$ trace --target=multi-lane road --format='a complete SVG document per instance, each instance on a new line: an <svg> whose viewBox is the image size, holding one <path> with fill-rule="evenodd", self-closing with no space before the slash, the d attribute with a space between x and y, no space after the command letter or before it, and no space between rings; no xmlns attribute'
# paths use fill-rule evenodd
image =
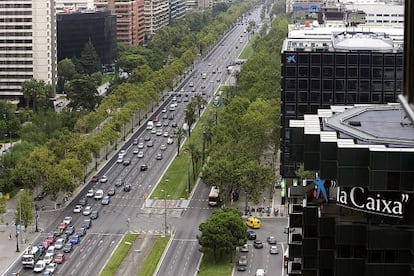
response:
<svg viewBox="0 0 414 276"><path fill-rule="evenodd" d="M127 150L124 159L129 158L133 162L128 166L116 162L117 154L99 171L99 176L106 175L108 179L107 183L89 182L84 188L62 212L58 218L45 230L45 234L32 245L40 244L46 237L47 233L54 230L65 216L73 216L72 223L77 229L87 217L80 214L74 214L73 209L80 199L84 197L89 189L103 189L106 193L116 180L121 176L126 184L130 184L132 188L130 192L123 191L123 187L118 187L109 205L103 205L91 198L87 201L93 210L99 210L99 218L93 221L92 226L71 253L66 254L66 262L58 267L56 275L98 275L105 263L125 232L130 231L162 231L164 224L163 215L151 215L143 210L144 200L158 182L170 162L176 154L177 144L176 139L172 145L167 145L167 137L151 134L143 124L133 136L120 150ZM198 185L188 206L182 217L171 218L170 222L174 229L173 239L159 267L157 275L195 275L201 258L196 237L198 233L198 225L210 215L211 209L207 208L206 198L209 190L203 185ZM247 24L236 24L204 58L195 63L194 68L178 90L184 89L186 93L191 94L193 89L197 92L205 91L206 100L212 100L213 94L230 76L227 72L226 67L233 63L247 42L247 34L243 31L247 28ZM182 126L184 122L184 110L187 102L181 101L175 111L169 111L169 106L174 98L170 96L149 119L153 119L156 115L162 123L169 120L169 126L158 127L164 132L173 133L172 122L176 122L178 126ZM132 152L136 145L131 145L134 138L144 143L144 157L139 159ZM245 22L253 18L259 24L260 10L255 10ZM19 259L12 267L8 271L18 271L21 266ZM174 120L163 119L163 114L174 113ZM32 269L22 270L21 275L33 275ZM141 171L139 167L144 163L149 166L147 171ZM147 147L146 135L153 143L153 147ZM163 155L163 160L157 160L156 156L161 151ZM160 150L162 143L168 147L164 152ZM168 109L166 113L160 112L164 108ZM194 87L188 86L191 81ZM206 77L201 77L204 72Z"/></svg>

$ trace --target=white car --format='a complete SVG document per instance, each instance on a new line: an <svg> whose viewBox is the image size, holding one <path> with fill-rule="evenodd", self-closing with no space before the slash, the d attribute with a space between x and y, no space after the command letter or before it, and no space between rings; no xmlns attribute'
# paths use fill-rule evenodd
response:
<svg viewBox="0 0 414 276"><path fill-rule="evenodd" d="M140 149L144 148L144 145L141 141L138 145L138 149Z"/></svg>
<svg viewBox="0 0 414 276"><path fill-rule="evenodd" d="M162 127L162 123L161 122L157 122L156 125L156 127Z"/></svg>
<svg viewBox="0 0 414 276"><path fill-rule="evenodd" d="M96 200L100 200L102 199L104 195L104 191L101 189L100 189L96 191L95 194L94 199Z"/></svg>
<svg viewBox="0 0 414 276"><path fill-rule="evenodd" d="M138 148L134 148L133 153L134 154L138 154L139 153L139 149Z"/></svg>
<svg viewBox="0 0 414 276"><path fill-rule="evenodd" d="M51 247L50 245L46 252L46 255L50 255L54 256L55 254L55 246L51 245Z"/></svg>
<svg viewBox="0 0 414 276"><path fill-rule="evenodd" d="M162 129L160 129L156 131L156 135L159 136L163 135L162 134Z"/></svg>
<svg viewBox="0 0 414 276"><path fill-rule="evenodd" d="M55 243L55 249L57 249L58 250L63 248L65 244L65 240L63 238L59 238Z"/></svg>
<svg viewBox="0 0 414 276"><path fill-rule="evenodd" d="M50 254L46 254L43 259L44 263L47 265L51 263L52 261L53 263L54 255Z"/></svg>
<svg viewBox="0 0 414 276"><path fill-rule="evenodd" d="M151 134L155 134L156 133L156 129L154 127L151 131Z"/></svg>
<svg viewBox="0 0 414 276"><path fill-rule="evenodd" d="M167 144L173 144L174 141L173 138L168 138L167 140Z"/></svg>
<svg viewBox="0 0 414 276"><path fill-rule="evenodd" d="M169 134L166 130L163 134L164 137L169 137Z"/></svg>
<svg viewBox="0 0 414 276"><path fill-rule="evenodd" d="M57 267L57 264L53 262L51 263L47 266L45 270L51 272L52 275L55 271Z"/></svg>
<svg viewBox="0 0 414 276"><path fill-rule="evenodd" d="M82 214L85 216L86 216L90 215L92 211L92 207L88 205L89 206L86 206Z"/></svg>
<svg viewBox="0 0 414 276"><path fill-rule="evenodd" d="M122 150L119 152L119 156L125 156L126 154L126 150Z"/></svg>
<svg viewBox="0 0 414 276"><path fill-rule="evenodd" d="M116 162L118 163L122 163L123 161L123 156L118 156L118 158Z"/></svg>
<svg viewBox="0 0 414 276"><path fill-rule="evenodd" d="M88 190L88 191L86 195L86 197L93 197L95 193L96 192L92 189Z"/></svg>
<svg viewBox="0 0 414 276"><path fill-rule="evenodd" d="M72 217L70 216L68 216L63 219L63 223L67 224L68 226L72 221Z"/></svg>
<svg viewBox="0 0 414 276"><path fill-rule="evenodd" d="M73 213L80 213L82 209L82 206L80 205L76 205L74 209L73 208Z"/></svg>
<svg viewBox="0 0 414 276"><path fill-rule="evenodd" d="M103 175L100 180L101 183L105 183L109 180L108 179L106 175Z"/></svg>
<svg viewBox="0 0 414 276"><path fill-rule="evenodd" d="M33 271L37 273L39 273L43 271L46 267L46 263L42 260L39 260L36 264Z"/></svg>
<svg viewBox="0 0 414 276"><path fill-rule="evenodd" d="M137 156L137 158L143 158L144 156L144 152L142 151L140 151Z"/></svg>
<svg viewBox="0 0 414 276"><path fill-rule="evenodd" d="M163 144L160 146L160 150L163 151L165 151L167 147L165 146L167 145Z"/></svg>
<svg viewBox="0 0 414 276"><path fill-rule="evenodd" d="M167 111L164 107L162 110L162 113L166 113Z"/></svg>

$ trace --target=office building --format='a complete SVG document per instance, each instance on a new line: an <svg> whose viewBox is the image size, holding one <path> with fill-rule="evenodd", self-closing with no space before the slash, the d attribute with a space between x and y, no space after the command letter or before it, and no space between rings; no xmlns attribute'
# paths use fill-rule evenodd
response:
<svg viewBox="0 0 414 276"><path fill-rule="evenodd" d="M184 18L186 13L186 4L185 0L170 0L170 20Z"/></svg>
<svg viewBox="0 0 414 276"><path fill-rule="evenodd" d="M95 8L94 5L94 0L55 0L55 5L56 13L69 12L71 12L83 10L92 10Z"/></svg>
<svg viewBox="0 0 414 276"><path fill-rule="evenodd" d="M370 28L369 32L361 28L335 28L315 27L299 28L293 27L283 45L281 57L282 62L281 117L281 175L286 178L295 177L297 163L290 161L290 136L289 121L293 119L302 119L305 114L315 114L319 108L328 108L332 105L352 105L358 103L368 104L372 103L379 104L396 102L398 94L402 92L403 70L403 30L399 28Z"/></svg>
<svg viewBox="0 0 414 276"><path fill-rule="evenodd" d="M155 34L159 29L169 24L170 17L169 2L168 0L145 0L144 3L145 30L147 36L151 36Z"/></svg>
<svg viewBox="0 0 414 276"><path fill-rule="evenodd" d="M96 51L100 58L102 64L113 64L116 47L116 16L111 14L110 10L98 11L87 10L70 13L59 13L56 15L57 19L57 57L59 61L65 58L79 57L89 39L93 44Z"/></svg>
<svg viewBox="0 0 414 276"><path fill-rule="evenodd" d="M144 17L144 0L129 0L125 1L117 0L95 0L95 5L97 9L109 9L112 14L116 16L117 36L117 42L122 44L135 46L142 45L144 41L145 30Z"/></svg>
<svg viewBox="0 0 414 276"><path fill-rule="evenodd" d="M0 30L2 39L0 39L0 97L8 99L18 99L22 98L22 93L21 89L23 81L31 79L42 80L47 84L52 86L52 96L54 96L57 70L56 67L56 49L54 1L31 1L18 0L10 2L5 2L0 7Z"/></svg>

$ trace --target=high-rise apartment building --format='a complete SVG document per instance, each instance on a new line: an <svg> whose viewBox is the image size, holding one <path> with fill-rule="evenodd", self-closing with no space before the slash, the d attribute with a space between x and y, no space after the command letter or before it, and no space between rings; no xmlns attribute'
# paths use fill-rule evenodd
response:
<svg viewBox="0 0 414 276"><path fill-rule="evenodd" d="M97 9L109 9L113 15L116 15L117 35L117 42L127 45L132 45L136 46L141 45L144 41L145 28L144 13L144 0L129 0L125 1L117 0L95 0L95 5Z"/></svg>
<svg viewBox="0 0 414 276"><path fill-rule="evenodd" d="M146 34L150 36L155 34L159 29L169 24L170 16L170 6L168 0L145 0L144 10L145 18L145 30Z"/></svg>
<svg viewBox="0 0 414 276"><path fill-rule="evenodd" d="M185 18L186 8L186 1L184 0L170 0L170 20L173 19Z"/></svg>
<svg viewBox="0 0 414 276"><path fill-rule="evenodd" d="M24 81L32 78L44 81L52 86L53 91L55 91L56 77L57 73L56 64L56 36L55 17L54 0L45 0L41 1L33 0L16 0L12 1L3 1L0 7L0 31L1 35L0 44L0 98L22 98L21 86Z"/></svg>
<svg viewBox="0 0 414 276"><path fill-rule="evenodd" d="M55 8L57 13L66 12L70 12L82 10L92 10L95 8L94 5L94 0L55 0Z"/></svg>

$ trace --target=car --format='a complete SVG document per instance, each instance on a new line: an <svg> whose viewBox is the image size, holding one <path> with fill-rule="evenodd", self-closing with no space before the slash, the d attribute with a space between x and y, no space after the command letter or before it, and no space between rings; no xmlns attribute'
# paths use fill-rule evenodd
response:
<svg viewBox="0 0 414 276"><path fill-rule="evenodd" d="M168 131L165 131L163 134L164 137L169 137L169 135Z"/></svg>
<svg viewBox="0 0 414 276"><path fill-rule="evenodd" d="M108 205L110 202L110 197L109 196L105 196L102 200L101 203L103 205Z"/></svg>
<svg viewBox="0 0 414 276"><path fill-rule="evenodd" d="M64 244L68 241L69 237L68 235L64 233L64 234L61 235L60 238L61 239L64 241Z"/></svg>
<svg viewBox="0 0 414 276"><path fill-rule="evenodd" d="M156 132L157 137L158 136L161 136L162 134L162 129L158 129Z"/></svg>
<svg viewBox="0 0 414 276"><path fill-rule="evenodd" d="M156 157L157 160L162 160L163 158L162 153L158 153Z"/></svg>
<svg viewBox="0 0 414 276"><path fill-rule="evenodd" d="M71 216L67 216L63 219L63 223L67 224L68 226L72 221L72 217Z"/></svg>
<svg viewBox="0 0 414 276"><path fill-rule="evenodd" d="M76 233L76 235L79 235L81 237L85 236L87 231L85 230L87 229L82 227L78 229Z"/></svg>
<svg viewBox="0 0 414 276"><path fill-rule="evenodd" d="M156 129L154 128L152 129L151 129L150 133L152 134L156 134Z"/></svg>
<svg viewBox="0 0 414 276"><path fill-rule="evenodd" d="M50 236L48 237L47 237L46 241L50 243L51 244L53 244L55 241L55 237L54 236Z"/></svg>
<svg viewBox="0 0 414 276"><path fill-rule="evenodd" d="M45 270L48 271L49 271L53 274L57 267L57 264L53 262L49 263L51 264L48 264Z"/></svg>
<svg viewBox="0 0 414 276"><path fill-rule="evenodd" d="M131 186L132 185L128 184L124 186L123 190L126 192L132 191L131 190Z"/></svg>
<svg viewBox="0 0 414 276"><path fill-rule="evenodd" d="M188 97L184 97L183 102L188 102L189 101Z"/></svg>
<svg viewBox="0 0 414 276"><path fill-rule="evenodd" d="M178 126L177 122L173 121L171 125L173 128L177 127Z"/></svg>
<svg viewBox="0 0 414 276"><path fill-rule="evenodd" d="M108 179L106 175L103 175L100 180L101 183L105 183L109 180Z"/></svg>
<svg viewBox="0 0 414 276"><path fill-rule="evenodd" d="M147 143L147 147L153 147L153 141L148 141Z"/></svg>
<svg viewBox="0 0 414 276"><path fill-rule="evenodd" d="M144 164L141 164L140 169L140 171L147 171L148 169L148 165Z"/></svg>
<svg viewBox="0 0 414 276"><path fill-rule="evenodd" d="M253 246L258 249L264 248L263 247L263 242L259 240L255 240L253 243Z"/></svg>
<svg viewBox="0 0 414 276"><path fill-rule="evenodd" d="M244 253L249 252L249 249L248 244L244 244L243 246L239 247L239 251Z"/></svg>
<svg viewBox="0 0 414 276"><path fill-rule="evenodd" d="M158 116L155 116L153 120L153 122L158 122L159 118L158 120Z"/></svg>
<svg viewBox="0 0 414 276"><path fill-rule="evenodd" d="M90 198L94 196L95 192L93 189L92 189L88 190L88 191L86 195L87 198Z"/></svg>
<svg viewBox="0 0 414 276"><path fill-rule="evenodd" d="M138 145L139 141L139 139L138 138L134 138L133 143L133 145Z"/></svg>
<svg viewBox="0 0 414 276"><path fill-rule="evenodd" d="M144 152L142 151L140 151L137 156L137 158L143 158L144 156Z"/></svg>
<svg viewBox="0 0 414 276"><path fill-rule="evenodd" d="M86 216L90 215L92 211L92 207L89 205L87 206L86 206L82 213L85 217Z"/></svg>
<svg viewBox="0 0 414 276"><path fill-rule="evenodd" d="M256 239L256 235L255 231L251 230L248 230L247 233L247 239L250 240L254 240Z"/></svg>
<svg viewBox="0 0 414 276"><path fill-rule="evenodd" d="M91 182L98 182L99 180L99 176L98 175L95 175L91 178Z"/></svg>
<svg viewBox="0 0 414 276"><path fill-rule="evenodd" d="M123 161L123 165L125 166L129 166L131 164L131 160L130 159L126 159Z"/></svg>
<svg viewBox="0 0 414 276"><path fill-rule="evenodd" d="M99 212L96 210L94 210L91 214L90 218L94 220L95 218L96 220L99 216Z"/></svg>
<svg viewBox="0 0 414 276"><path fill-rule="evenodd" d="M238 260L238 265L241 266L247 266L248 264L248 259L246 255L241 255Z"/></svg>
<svg viewBox="0 0 414 276"><path fill-rule="evenodd" d="M62 222L58 227L57 229L56 227L53 231L55 237L57 237L61 235L62 231L64 231L64 230L67 226L66 224ZM60 226L62 228L59 228Z"/></svg>
<svg viewBox="0 0 414 276"><path fill-rule="evenodd" d="M161 112L164 113L168 112L167 111L166 108L163 108Z"/></svg>
<svg viewBox="0 0 414 276"><path fill-rule="evenodd" d="M148 141L151 140L151 137L147 135L147 136L144 137L144 141Z"/></svg>
<svg viewBox="0 0 414 276"><path fill-rule="evenodd" d="M269 252L271 254L279 254L279 251L277 246L276 245L272 245L271 247L270 245Z"/></svg>
<svg viewBox="0 0 414 276"><path fill-rule="evenodd" d="M162 127L162 123L161 122L157 122L155 126L159 128Z"/></svg>
<svg viewBox="0 0 414 276"><path fill-rule="evenodd" d="M162 119L167 119L168 117L168 116L165 112L162 117ZM165 123L161 124L164 125L164 124Z"/></svg>
<svg viewBox="0 0 414 276"><path fill-rule="evenodd" d="M46 252L46 255L53 255L53 257L55 253L55 249L56 249L54 245L50 245Z"/></svg>
<svg viewBox="0 0 414 276"><path fill-rule="evenodd" d="M63 252L68 253L72 251L73 247L72 243L66 243L63 248Z"/></svg>
<svg viewBox="0 0 414 276"><path fill-rule="evenodd" d="M85 206L87 203L87 199L88 198L84 197L80 199L79 202L80 205Z"/></svg>
<svg viewBox="0 0 414 276"><path fill-rule="evenodd" d="M255 275L256 276L265 276L265 270L263 269L257 269Z"/></svg>
<svg viewBox="0 0 414 276"><path fill-rule="evenodd" d="M75 227L74 226L70 226L65 230L65 234L70 235L72 235L75 231Z"/></svg>
<svg viewBox="0 0 414 276"><path fill-rule="evenodd" d="M104 195L104 191L102 189L98 189L95 193L94 199L96 200L100 200L102 199Z"/></svg>
<svg viewBox="0 0 414 276"><path fill-rule="evenodd" d="M237 271L242 271L240 272L247 271L247 266L237 266Z"/></svg>
<svg viewBox="0 0 414 276"><path fill-rule="evenodd" d="M165 144L162 144L160 147L161 152L162 151L165 151L167 147Z"/></svg>
<svg viewBox="0 0 414 276"><path fill-rule="evenodd" d="M35 265L33 271L37 273L39 273L43 271L43 269L44 271L46 267L46 263L42 260L39 260Z"/></svg>
<svg viewBox="0 0 414 276"><path fill-rule="evenodd" d="M118 155L121 156L125 156L126 154L126 150L121 150Z"/></svg>
<svg viewBox="0 0 414 276"><path fill-rule="evenodd" d="M116 162L119 163L123 163L123 161L124 161L122 156L118 156L118 158Z"/></svg>
<svg viewBox="0 0 414 276"><path fill-rule="evenodd" d="M43 259L43 260L47 266L49 264L52 262L53 262L54 256L55 255L48 254L50 255L46 254Z"/></svg>
<svg viewBox="0 0 414 276"><path fill-rule="evenodd" d="M65 255L61 253L59 255L58 253L54 259L54 262L57 264L62 264L65 260Z"/></svg>
<svg viewBox="0 0 414 276"><path fill-rule="evenodd" d="M64 239L60 238L55 242L55 249L56 249L58 250L63 248L65 241Z"/></svg>
<svg viewBox="0 0 414 276"><path fill-rule="evenodd" d="M138 154L139 153L139 149L138 148L134 148L133 153L134 154Z"/></svg>
<svg viewBox="0 0 414 276"><path fill-rule="evenodd" d="M141 141L138 145L138 149L140 149L144 148L144 145Z"/></svg>
<svg viewBox="0 0 414 276"><path fill-rule="evenodd" d="M208 66L211 66L212 65L210 61L208 64Z"/></svg>
<svg viewBox="0 0 414 276"><path fill-rule="evenodd" d="M82 210L82 206L80 205L76 205L74 209L73 208L73 213L80 213Z"/></svg>
<svg viewBox="0 0 414 276"><path fill-rule="evenodd" d="M273 245L278 243L277 242L277 241L275 237L273 236L269 236L267 239L267 241L268 243Z"/></svg>
<svg viewBox="0 0 414 276"><path fill-rule="evenodd" d="M246 221L246 225L251 228L255 229L259 229L261 226L261 222L259 218L255 217L251 216L253 217L248 217Z"/></svg>
<svg viewBox="0 0 414 276"><path fill-rule="evenodd" d="M194 87L194 83L192 82L190 82L189 85L189 87Z"/></svg>
<svg viewBox="0 0 414 276"><path fill-rule="evenodd" d="M164 121L163 124L164 128L165 127L169 126L169 121Z"/></svg>
<svg viewBox="0 0 414 276"><path fill-rule="evenodd" d="M181 98L177 98L177 101L175 102L180 103L182 102Z"/></svg>
<svg viewBox="0 0 414 276"><path fill-rule="evenodd" d="M113 187L109 188L109 189L107 193L108 196L114 196L115 194L115 189L116 188Z"/></svg>
<svg viewBox="0 0 414 276"><path fill-rule="evenodd" d="M173 144L174 141L173 138L168 138L167 140L167 144Z"/></svg>
<svg viewBox="0 0 414 276"><path fill-rule="evenodd" d="M115 182L115 186L118 187L123 185L124 184L124 180L121 178L117 178Z"/></svg>
<svg viewBox="0 0 414 276"><path fill-rule="evenodd" d="M74 234L70 239L70 243L72 243L72 245L78 244L80 241L80 236L78 234Z"/></svg>
<svg viewBox="0 0 414 276"><path fill-rule="evenodd" d="M49 241L46 239L45 239L42 244L44 249L47 250L51 244L50 241Z"/></svg>
<svg viewBox="0 0 414 276"><path fill-rule="evenodd" d="M37 245L37 246L39 250L41 255L45 254L46 250L44 246L42 245L44 244L41 244Z"/></svg>
<svg viewBox="0 0 414 276"><path fill-rule="evenodd" d="M92 221L89 219L87 219L83 221L81 227L87 229L89 229L92 225Z"/></svg>

